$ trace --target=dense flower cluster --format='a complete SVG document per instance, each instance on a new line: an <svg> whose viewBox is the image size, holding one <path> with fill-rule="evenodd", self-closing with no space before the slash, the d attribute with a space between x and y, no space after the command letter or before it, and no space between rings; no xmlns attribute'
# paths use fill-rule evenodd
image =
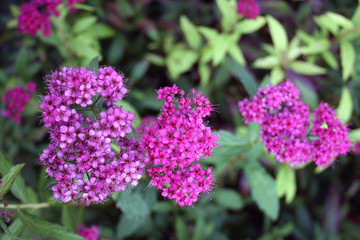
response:
<svg viewBox="0 0 360 240"><path fill-rule="evenodd" d="M88 240L98 240L98 239L100 232L97 226L91 226L90 228L86 228L84 225L80 225L77 230L77 234L83 237ZM104 238L103 238L100 240L108 240Z"/></svg>
<svg viewBox="0 0 360 240"><path fill-rule="evenodd" d="M60 14L57 8L62 2L61 0L32 0L31 2L20 5L20 14L18 18L18 30L25 34L36 35L37 32L40 31L42 32L44 36L48 37L51 33L51 25L50 18L53 14L56 18ZM67 4L70 8L70 12L74 12L76 8L73 8L73 4L77 2L82 2L85 0L67 0Z"/></svg>
<svg viewBox="0 0 360 240"><path fill-rule="evenodd" d="M333 162L338 155L343 155L347 153L351 145L347 135L348 130L336 117L335 111L329 107L327 103L322 103L314 113L316 117L312 120L313 124L311 135L308 134L310 112L309 107L299 100L300 94L298 90L294 84L290 82L285 82L276 87L269 84L265 89L260 88L251 101L247 99L240 101L238 105L240 111L244 117L245 123L256 122L262 126L262 130L259 132L263 139L263 143L270 153L272 152L280 162L288 162L292 165L297 165L313 160L318 166L323 167Z"/></svg>
<svg viewBox="0 0 360 240"><path fill-rule="evenodd" d="M43 120L45 127L49 128L51 142L41 155L40 160L47 167L46 171L50 177L55 177L57 181L56 185L52 187L54 198L62 200L63 202L74 201L87 205L98 202L103 202L109 194L125 189L128 184L135 186L143 174L145 165L142 161L143 153L136 139L128 139L127 135L132 132L131 124L135 117L135 114L111 104L123 98L127 91L124 85L124 77L111 67L101 67L97 74L85 68L64 67L60 70L54 72L45 78L48 83L49 93L43 97L40 106L43 111ZM103 95L109 109L99 112L96 104ZM121 148L120 152L116 153L111 148L111 142L118 142ZM96 117L82 115L88 111Z"/></svg>
<svg viewBox="0 0 360 240"><path fill-rule="evenodd" d="M257 4L255 0L238 0L238 13L240 14L244 17L250 19L255 19L259 16L260 12L259 6Z"/></svg>
<svg viewBox="0 0 360 240"><path fill-rule="evenodd" d="M2 218L3 218L6 223L9 223L10 221L10 217L9 219L8 214L12 216L13 214L14 216L14 211L7 212L6 208L8 207L8 203L4 203L4 205L3 209L0 209L0 214ZM1 182L0 180L0 187L3 183L2 180ZM0 195L0 200L4 197Z"/></svg>
<svg viewBox="0 0 360 240"><path fill-rule="evenodd" d="M24 87L18 86L8 90L3 97L3 101L6 105L6 109L1 111L1 115L7 118L13 119L15 122L20 123L21 119L21 114L25 109L25 107L31 98L34 91L35 91L36 87L36 83L32 82L30 82Z"/></svg>
<svg viewBox="0 0 360 240"><path fill-rule="evenodd" d="M158 99L165 99L164 106L161 114L153 124L149 127L144 127L141 143L147 153L144 161L151 166L147 171L152 179L152 185L156 187L162 191L162 196L174 199L180 206L191 205L197 200L200 194L207 193L212 189L212 168L206 170L198 163L201 157L205 158L211 155L216 143L218 136L211 134L211 128L206 126L203 118L210 116L211 111L213 110L208 99L201 94L191 90L191 97L184 97L184 91L175 86L171 87L166 87L157 91L158 95ZM175 95L179 95L178 100Z"/></svg>

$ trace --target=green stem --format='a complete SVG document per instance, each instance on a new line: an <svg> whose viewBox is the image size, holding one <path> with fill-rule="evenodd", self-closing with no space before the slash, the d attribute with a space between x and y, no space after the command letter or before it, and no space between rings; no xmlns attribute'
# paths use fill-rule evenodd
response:
<svg viewBox="0 0 360 240"><path fill-rule="evenodd" d="M5 208L8 209L25 209L30 208L34 209L45 208L50 207L49 203L45 202L41 203L37 203L21 204L10 204ZM0 208L4 208L4 204L0 204Z"/></svg>

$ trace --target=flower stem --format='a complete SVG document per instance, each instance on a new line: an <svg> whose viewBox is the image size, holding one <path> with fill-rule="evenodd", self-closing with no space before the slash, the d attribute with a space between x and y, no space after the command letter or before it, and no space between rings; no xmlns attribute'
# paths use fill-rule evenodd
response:
<svg viewBox="0 0 360 240"><path fill-rule="evenodd" d="M30 208L34 209L45 208L50 207L49 203L45 202L41 203L37 203L21 204L10 204L5 208L8 209L25 209ZM0 208L4 208L4 204L0 204Z"/></svg>

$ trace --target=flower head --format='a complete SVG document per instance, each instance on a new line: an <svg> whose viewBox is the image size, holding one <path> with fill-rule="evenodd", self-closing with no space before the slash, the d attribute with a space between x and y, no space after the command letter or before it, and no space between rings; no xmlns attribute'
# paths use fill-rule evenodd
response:
<svg viewBox="0 0 360 240"><path fill-rule="evenodd" d="M127 90L124 86L124 76L118 73L111 67L100 68L97 74L85 68L64 67L45 77L48 84L49 93L42 97L43 100L39 107L43 110L43 120L45 127L49 128L51 142L48 148L44 150L40 157L40 161L47 166L46 172L57 180L57 184L52 187L54 198L59 199L64 202L75 201L85 205L105 201L107 196L117 191L125 190L128 185L136 186L144 171L145 163L141 161L143 157L143 152L136 139L127 137L132 131L131 124L135 117L135 114L113 104L115 102L122 99ZM99 110L97 104L103 96L108 108ZM111 146L112 142L118 142L121 149L118 153L113 151ZM103 84L107 86L104 91ZM83 116L87 112L91 113Z"/></svg>
<svg viewBox="0 0 360 240"><path fill-rule="evenodd" d="M256 19L258 15L259 17L260 11L259 7L257 4L255 0L238 0L238 13L242 15L244 17L250 19Z"/></svg>
<svg viewBox="0 0 360 240"><path fill-rule="evenodd" d="M212 168L203 169L199 163L200 158L205 158L211 155L216 143L218 136L211 134L211 127L207 127L203 118L211 115L212 108L208 99L193 90L190 91L191 97L184 97L184 91L175 86L167 87L158 90L158 99L165 99L161 115L150 127L144 127L141 143L147 154L144 161L151 166L147 171L152 179L152 185L156 187L162 191L162 196L174 199L180 206L191 205L196 202L200 194L207 193L212 189Z"/></svg>

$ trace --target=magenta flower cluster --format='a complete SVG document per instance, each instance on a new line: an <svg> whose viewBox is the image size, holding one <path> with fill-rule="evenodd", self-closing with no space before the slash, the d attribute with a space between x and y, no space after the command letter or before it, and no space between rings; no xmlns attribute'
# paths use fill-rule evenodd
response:
<svg viewBox="0 0 360 240"><path fill-rule="evenodd" d="M32 0L31 2L20 5L20 14L18 18L18 30L25 34L36 35L38 31L41 31L44 36L49 37L51 33L51 26L50 17L53 16L58 17L60 13L56 8L63 2L60 0ZM73 8L73 4L77 2L82 2L85 0L67 0L67 4L70 8L70 12L74 12L76 8Z"/></svg>
<svg viewBox="0 0 360 240"><path fill-rule="evenodd" d="M245 99L239 102L239 110L244 117L245 123L256 122L260 124L262 128L259 133L262 137L263 143L270 153L274 153L275 157L281 162L288 162L292 165L297 165L311 161L315 162L319 167L324 167L334 162L338 155L344 155L348 152L351 145L347 135L348 129L336 117L335 111L329 107L328 103L321 103L318 109L313 112L315 116L312 121L313 125L311 132L308 129L310 125L309 120L310 114L309 107L299 100L300 94L296 86L288 81L276 86L268 85L265 89L259 88L257 95L251 100Z"/></svg>
<svg viewBox="0 0 360 240"><path fill-rule="evenodd" d="M100 232L97 226L94 225L89 228L87 228L83 225L80 225L77 230L77 234L83 237L88 240L98 240L98 239ZM108 240L104 238L103 238L100 240Z"/></svg>
<svg viewBox="0 0 360 240"><path fill-rule="evenodd" d="M26 106L31 98L33 94L36 89L36 83L32 82L29 82L25 87L19 86L17 86L13 88L8 90L3 97L3 101L7 108L1 111L1 115L7 118L9 118L13 120L17 123L21 123L21 113L24 112Z"/></svg>
<svg viewBox="0 0 360 240"><path fill-rule="evenodd" d="M260 10L258 5L255 0L238 0L238 13L242 15L244 18L251 19L255 19L259 16L260 12Z"/></svg>
<svg viewBox="0 0 360 240"><path fill-rule="evenodd" d="M48 148L44 150L40 157L41 163L47 166L46 171L50 177L55 177L57 181L56 185L52 187L54 198L59 199L64 202L72 201L86 205L105 201L107 196L117 191L125 190L128 185L136 186L144 171L145 163L141 161L144 155L136 139L129 139L128 136L132 131L131 125L136 115L120 107L112 104L122 99L127 92L124 83L124 76L115 71L112 67L101 67L96 74L86 68L65 67L45 77L48 84L49 93L43 97L40 106L43 111L43 120L45 127L49 129L51 141ZM102 110L97 104L101 98L105 98L107 109ZM119 142L121 150L117 152L112 151L111 143ZM82 114L88 113L88 117Z"/></svg>
<svg viewBox="0 0 360 240"><path fill-rule="evenodd" d="M158 99L165 99L161 115L151 126L144 128L141 143L147 153L144 161L150 165L148 173L152 180L152 185L161 190L162 196L174 199L180 206L191 205L198 200L200 194L207 194L212 188L212 168L203 169L198 162L203 157L205 158L211 155L216 143L218 136L211 134L211 128L207 126L203 118L210 116L211 111L213 110L208 99L191 89L189 97L184 97L184 91L175 86L167 87L158 90Z"/></svg>

